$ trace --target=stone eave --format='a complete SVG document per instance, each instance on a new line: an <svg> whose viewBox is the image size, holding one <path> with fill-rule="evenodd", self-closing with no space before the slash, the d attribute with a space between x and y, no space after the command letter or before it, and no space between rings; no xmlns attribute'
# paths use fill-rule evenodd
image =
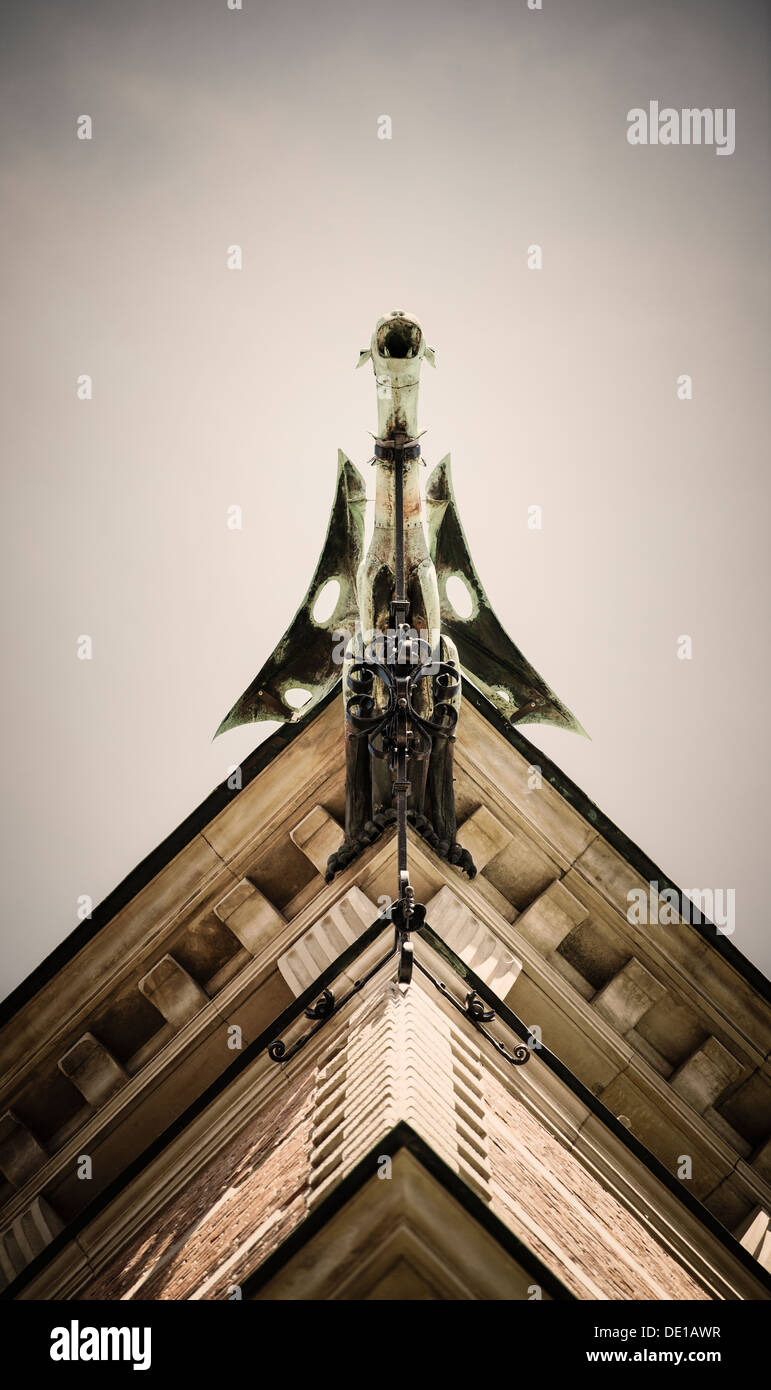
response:
<svg viewBox="0 0 771 1390"><path fill-rule="evenodd" d="M57 1257L70 1247L78 1234L115 1202L138 1177L219 1098L240 1075L265 1053L270 1043L281 1036L302 1018L306 1009L385 933L392 930L390 920L379 918L296 998L209 1086L90 1203L79 1213L0 1295L5 1300L20 1297ZM771 1276L723 1225L606 1106L554 1053L541 1043L537 1055L556 1079L562 1083L660 1187L664 1188L749 1275L754 1283L771 1292ZM421 936L455 977L492 1007L501 1023L525 1043L530 1036L527 1026L429 926Z"/></svg>
<svg viewBox="0 0 771 1390"><path fill-rule="evenodd" d="M95 908L90 919L79 924L0 1004L0 1029L134 898L134 897L240 794L224 781ZM527 762L537 762L546 781L646 882L658 882L660 891L672 889L681 896L681 889L590 800L547 756L529 742L464 675L463 680L464 697ZM316 706L312 718L282 725L241 762L242 789L248 786L298 735L305 731L324 710L339 697L339 684ZM733 967L762 998L771 1003L771 982L710 921L690 924L697 933Z"/></svg>

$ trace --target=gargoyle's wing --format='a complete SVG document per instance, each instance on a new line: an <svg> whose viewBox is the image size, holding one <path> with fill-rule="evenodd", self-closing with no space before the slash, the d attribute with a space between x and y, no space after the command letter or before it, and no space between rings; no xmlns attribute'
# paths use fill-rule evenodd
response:
<svg viewBox="0 0 771 1390"><path fill-rule="evenodd" d="M356 572L362 557L364 529L365 484L357 469L340 450L338 454L337 487L323 550L307 593L288 630L250 685L219 726L216 735L242 724L265 720L295 723L314 709L341 677L342 665L333 654L341 652L343 643L334 641L333 635L338 629L353 633L357 615L355 588ZM339 582L337 602L329 618L319 622L314 619L313 610L320 593L330 579ZM287 694L306 692L311 697L298 707L287 700Z"/></svg>
<svg viewBox="0 0 771 1390"><path fill-rule="evenodd" d="M442 627L456 644L461 665L490 701L513 723L551 723L581 734L586 734L577 720L546 684L505 632L494 613L475 569L459 517L451 480L450 459L448 455L432 471L426 487L426 505L430 550L437 574ZM472 612L464 619L454 610L447 593L447 580L458 575L465 583L472 599Z"/></svg>

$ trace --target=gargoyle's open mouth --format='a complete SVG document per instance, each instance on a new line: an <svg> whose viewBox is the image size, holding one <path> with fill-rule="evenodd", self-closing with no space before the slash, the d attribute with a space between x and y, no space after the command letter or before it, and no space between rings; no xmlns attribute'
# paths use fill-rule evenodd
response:
<svg viewBox="0 0 771 1390"><path fill-rule="evenodd" d="M394 318L389 320L378 329L377 338L377 352L383 357L400 359L416 358L421 346L422 334L420 326L406 319Z"/></svg>

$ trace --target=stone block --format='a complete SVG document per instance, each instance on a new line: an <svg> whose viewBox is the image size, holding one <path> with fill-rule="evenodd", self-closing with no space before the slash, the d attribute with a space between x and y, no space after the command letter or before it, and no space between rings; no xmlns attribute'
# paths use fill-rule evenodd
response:
<svg viewBox="0 0 771 1390"><path fill-rule="evenodd" d="M215 906L215 914L253 956L258 955L279 932L285 924L283 916L273 905L252 883L244 878Z"/></svg>
<svg viewBox="0 0 771 1390"><path fill-rule="evenodd" d="M674 1090L700 1113L716 1102L729 1085L739 1077L742 1071L741 1064L714 1036L710 1036L677 1070L670 1080Z"/></svg>
<svg viewBox="0 0 771 1390"><path fill-rule="evenodd" d="M123 1069L109 1051L91 1033L86 1033L58 1060L58 1067L80 1092L88 1103L96 1108L103 1104L125 1084L127 1077Z"/></svg>
<svg viewBox="0 0 771 1390"><path fill-rule="evenodd" d="M648 1010L666 994L666 988L633 956L624 966L595 996L592 1003L599 1014L623 1035L633 1028Z"/></svg>
<svg viewBox="0 0 771 1390"><path fill-rule="evenodd" d="M290 837L293 842L309 860L321 875L325 874L329 856L341 847L344 837L342 829L324 807L317 805L290 831Z"/></svg>
<svg viewBox="0 0 771 1390"><path fill-rule="evenodd" d="M478 871L482 871L487 863L491 861L512 840L512 833L483 805L477 808L458 830L458 840L471 854Z"/></svg>
<svg viewBox="0 0 771 1390"><path fill-rule="evenodd" d="M45 1163L47 1155L37 1140L22 1122L9 1110L0 1117L0 1171L13 1186L20 1187Z"/></svg>
<svg viewBox="0 0 771 1390"><path fill-rule="evenodd" d="M208 995L176 960L170 955L165 955L139 982L139 989L166 1020L176 1028L180 1028L186 1023L209 1002Z"/></svg>
<svg viewBox="0 0 771 1390"><path fill-rule="evenodd" d="M583 904L559 881L551 884L517 919L516 928L538 950L547 955L555 950L566 936L589 915Z"/></svg>

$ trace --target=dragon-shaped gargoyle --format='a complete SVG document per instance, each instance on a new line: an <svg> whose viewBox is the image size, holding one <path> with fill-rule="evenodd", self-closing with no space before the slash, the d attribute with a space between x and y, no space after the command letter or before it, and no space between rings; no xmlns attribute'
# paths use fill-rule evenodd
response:
<svg viewBox="0 0 771 1390"><path fill-rule="evenodd" d="M454 730L460 705L460 669L511 723L549 722L583 734L583 729L522 655L496 619L471 559L452 490L449 455L433 469L421 499L417 409L422 359L434 365L435 356L414 316L397 311L377 322L369 348L360 354L359 367L371 359L377 385L378 433L375 443L376 486L373 535L364 557L365 484L359 472L345 455L339 452L336 495L322 552L306 597L276 649L217 730L217 734L250 721L304 721L342 678L346 703L346 839L328 863L329 880L396 821L393 778L373 730L391 700L385 646L390 642L403 643L407 630L406 658L415 664L410 710L418 737L409 786L408 819L438 853L471 876L476 872L470 854L457 843L453 780ZM394 632L394 602L398 546L405 587L404 623ZM460 616L448 595L448 580L458 578L466 590L468 616ZM401 468L403 529L397 527L396 468ZM317 617L329 592L337 593L331 614Z"/></svg>

